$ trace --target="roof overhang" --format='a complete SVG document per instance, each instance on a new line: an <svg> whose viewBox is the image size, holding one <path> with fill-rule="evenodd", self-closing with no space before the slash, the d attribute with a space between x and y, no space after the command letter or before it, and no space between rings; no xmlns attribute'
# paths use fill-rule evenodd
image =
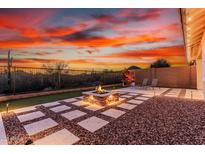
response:
<svg viewBox="0 0 205 154"><path fill-rule="evenodd" d="M190 62L194 60L200 59L202 58L202 54L201 45L202 40L205 29L205 9L201 8L194 9L192 8L188 8L184 9L181 9L182 24L183 28L184 38L186 49L186 51L187 61Z"/></svg>

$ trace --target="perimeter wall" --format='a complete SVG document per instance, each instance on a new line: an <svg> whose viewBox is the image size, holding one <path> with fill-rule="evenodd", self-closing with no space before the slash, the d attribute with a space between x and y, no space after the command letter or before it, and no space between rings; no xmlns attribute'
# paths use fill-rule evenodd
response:
<svg viewBox="0 0 205 154"><path fill-rule="evenodd" d="M158 86L161 87L180 88L187 88L196 89L197 87L197 79L196 70L196 66L185 66L183 67L178 67L160 68L155 68L140 70L135 70L135 80L136 84L141 84L143 79L148 77L150 84L152 79L157 78L158 80Z"/></svg>

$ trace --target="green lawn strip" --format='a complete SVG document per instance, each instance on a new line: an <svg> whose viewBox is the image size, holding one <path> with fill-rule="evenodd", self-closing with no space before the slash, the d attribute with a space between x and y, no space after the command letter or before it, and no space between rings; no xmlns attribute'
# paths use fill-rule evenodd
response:
<svg viewBox="0 0 205 154"><path fill-rule="evenodd" d="M28 98L16 100L3 102L0 102L0 112L5 111L6 111L6 104L9 103L9 110L12 110L25 107L41 104L56 101L71 98L80 96L82 95L82 91L76 91L78 92L73 92L57 94L42 96L40 96ZM111 87L105 89L107 89L112 90L120 88L123 88L120 86L114 86L116 87Z"/></svg>
<svg viewBox="0 0 205 154"><path fill-rule="evenodd" d="M9 101L0 103L0 112L5 111L6 109L6 104L9 103L9 110L11 110L19 108L31 106L45 103L59 100L75 97L77 97L81 95L81 91L77 91L79 92L74 92L66 93L56 94L44 96L41 96L29 98L17 100Z"/></svg>

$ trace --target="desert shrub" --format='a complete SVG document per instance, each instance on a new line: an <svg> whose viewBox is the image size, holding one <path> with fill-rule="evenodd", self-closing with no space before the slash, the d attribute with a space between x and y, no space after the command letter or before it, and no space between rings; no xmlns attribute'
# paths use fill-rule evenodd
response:
<svg viewBox="0 0 205 154"><path fill-rule="evenodd" d="M66 71L68 72L60 74L60 79L58 72L51 72L51 73L40 71L32 71L18 70L14 73L16 74L12 73L12 79L13 79L12 83L14 83L14 78L15 80L15 89L16 93L22 92L35 91L47 90L63 88L71 88L80 87L95 86L100 84L104 85L107 84L111 84L120 83L121 81L121 72L103 71L105 72L88 72L90 71L82 72L78 71L72 72ZM0 75L0 93L7 93L9 92L9 88L7 82L7 76L6 72L1 74ZM60 80L60 87L59 84L59 78Z"/></svg>

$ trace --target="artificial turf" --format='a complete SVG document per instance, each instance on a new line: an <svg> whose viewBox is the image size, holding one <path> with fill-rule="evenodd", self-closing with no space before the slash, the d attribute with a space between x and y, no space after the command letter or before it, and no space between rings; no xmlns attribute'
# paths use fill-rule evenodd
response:
<svg viewBox="0 0 205 154"><path fill-rule="evenodd" d="M28 98L16 100L13 100L4 102L0 102L0 112L5 111L6 111L6 104L9 104L9 110L12 110L25 107L41 104L56 101L66 99L74 97L77 97L82 95L82 91L74 91L76 92L71 92L56 94L48 95L44 96L40 96ZM119 88L122 86L114 86L116 87L105 88L110 90Z"/></svg>

